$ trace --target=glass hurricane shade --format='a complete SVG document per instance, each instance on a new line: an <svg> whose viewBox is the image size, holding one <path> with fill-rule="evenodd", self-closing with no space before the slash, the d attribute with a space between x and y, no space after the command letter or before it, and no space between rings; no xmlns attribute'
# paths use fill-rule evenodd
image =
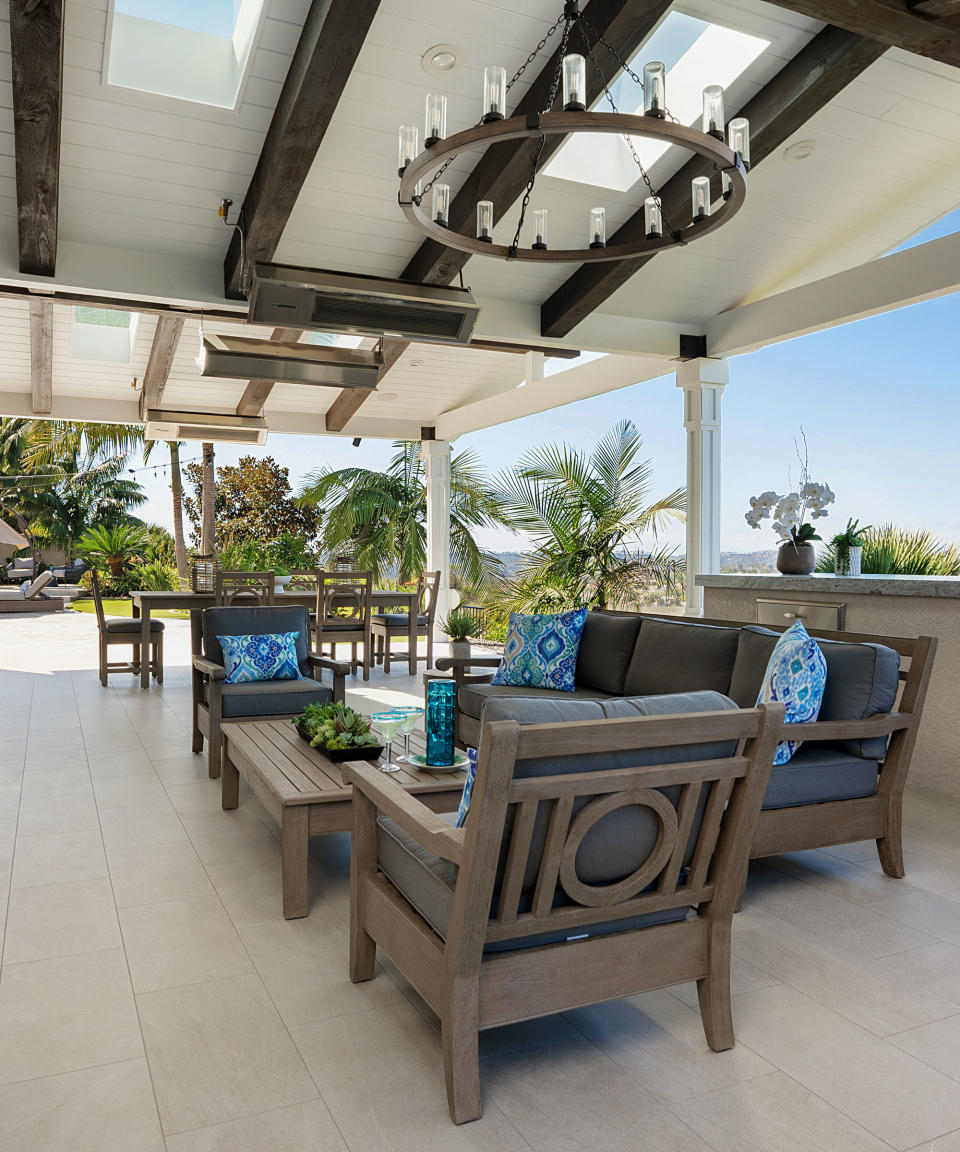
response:
<svg viewBox="0 0 960 1152"><path fill-rule="evenodd" d="M726 199L732 194L732 181L726 172L721 172L721 185L723 198Z"/></svg>
<svg viewBox="0 0 960 1152"><path fill-rule="evenodd" d="M564 111L585 111L586 86L585 61L584 56L577 54L569 54L563 57L562 69L563 91L563 103Z"/></svg>
<svg viewBox="0 0 960 1152"><path fill-rule="evenodd" d="M602 207L595 207L590 209L589 236L589 244L591 248L605 247L606 240L605 229L605 209Z"/></svg>
<svg viewBox="0 0 960 1152"><path fill-rule="evenodd" d="M533 218L535 239L532 248L544 251L547 247L547 227L548 209L535 209L533 212Z"/></svg>
<svg viewBox="0 0 960 1152"><path fill-rule="evenodd" d="M655 197L648 197L644 203L645 236L649 239L662 237L663 232L662 215L660 207Z"/></svg>
<svg viewBox="0 0 960 1152"><path fill-rule="evenodd" d="M703 132L722 140L724 136L724 113L723 88L718 85L710 85L703 89L703 107L702 128Z"/></svg>
<svg viewBox="0 0 960 1152"><path fill-rule="evenodd" d="M445 95L438 93L428 93L426 99L425 124L425 134L424 143L427 148L444 138L446 132L446 117L447 103Z"/></svg>
<svg viewBox="0 0 960 1152"><path fill-rule="evenodd" d="M745 165L750 166L750 129L749 120L744 117L736 117L729 122L728 129L728 146L735 152L739 153Z"/></svg>
<svg viewBox="0 0 960 1152"><path fill-rule="evenodd" d="M399 131L398 168L398 173L402 175L408 164L415 158L419 151L419 133L416 126L408 125L401 125Z"/></svg>
<svg viewBox="0 0 960 1152"><path fill-rule="evenodd" d="M505 68L498 66L488 66L484 68L483 91L483 122L487 123L503 119L505 113L506 93L506 73Z"/></svg>
<svg viewBox="0 0 960 1152"><path fill-rule="evenodd" d="M691 187L692 197L692 216L694 221L701 220L710 215L711 209L710 177L701 176L693 179Z"/></svg>
<svg viewBox="0 0 960 1152"><path fill-rule="evenodd" d="M665 67L663 63L658 61L650 61L643 67L643 91L644 95L643 106L644 114L661 119L665 117Z"/></svg>
<svg viewBox="0 0 960 1152"><path fill-rule="evenodd" d="M442 183L433 184L432 213L434 221L444 227L448 227L448 222L450 195L450 187Z"/></svg>
<svg viewBox="0 0 960 1152"><path fill-rule="evenodd" d="M477 239L492 243L493 219L494 206L492 201L482 200L477 203L476 233Z"/></svg>

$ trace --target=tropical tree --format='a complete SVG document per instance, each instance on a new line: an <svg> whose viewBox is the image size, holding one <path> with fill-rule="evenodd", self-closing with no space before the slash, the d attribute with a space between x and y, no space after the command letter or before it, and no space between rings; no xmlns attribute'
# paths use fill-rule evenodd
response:
<svg viewBox="0 0 960 1152"><path fill-rule="evenodd" d="M357 467L335 470L323 469L310 474L299 499L303 506L320 508L325 517L321 540L327 553L350 549L361 568L372 570L378 579L393 567L402 582L413 582L426 565L426 497L425 466L418 441L398 441L393 444L395 452L383 473ZM506 524L498 500L484 474L476 453L468 448L451 459L450 525L451 575L454 582L471 589L482 588L500 577L502 567L497 557L478 546L473 533L479 528Z"/></svg>
<svg viewBox="0 0 960 1152"><path fill-rule="evenodd" d="M951 576L960 575L960 547L956 544L949 544L939 539L931 531L905 529L889 523L870 528L864 532L861 559L861 571L865 574L926 575ZM832 545L821 553L817 564L818 571L834 572L834 556Z"/></svg>
<svg viewBox="0 0 960 1152"><path fill-rule="evenodd" d="M677 489L651 502L652 462L639 458L643 440L633 423L625 419L603 436L589 455L567 444L540 445L524 455L513 469L497 477L498 498L513 527L531 534L535 545L516 576L505 584L507 595L520 610L552 610L586 604L600 608L629 605L653 586L677 586L684 564L671 548L645 546L643 537L655 538L671 522L685 519L685 489Z"/></svg>
<svg viewBox="0 0 960 1152"><path fill-rule="evenodd" d="M88 528L77 543L81 555L106 565L113 577L121 576L126 566L141 558L143 552L149 543L149 539L143 525L127 522L109 526L101 524Z"/></svg>

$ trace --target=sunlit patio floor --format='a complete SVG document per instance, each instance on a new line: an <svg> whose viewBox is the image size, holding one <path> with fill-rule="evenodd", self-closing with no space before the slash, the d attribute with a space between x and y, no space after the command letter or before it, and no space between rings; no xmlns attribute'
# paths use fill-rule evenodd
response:
<svg viewBox="0 0 960 1152"><path fill-rule="evenodd" d="M912 792L906 805L907 880L884 878L871 843L775 858L753 868L745 908L734 920L736 1048L716 1055L705 1046L692 984L486 1033L481 1039L484 1118L457 1129L447 1118L436 1020L385 957L374 981L353 987L347 978L348 836L313 840L310 915L294 922L282 919L278 832L251 794L225 814L203 757L191 755L187 624L167 621L166 684L142 693L133 677L113 676L106 691L97 682L95 617L71 614L0 618L0 925L5 920L0 988L0 1152L384 1152L520 1152L705 1152L881 1152L885 1149L960 1152L960 802ZM421 685L397 671L349 681L349 700L366 709L422 696Z"/></svg>

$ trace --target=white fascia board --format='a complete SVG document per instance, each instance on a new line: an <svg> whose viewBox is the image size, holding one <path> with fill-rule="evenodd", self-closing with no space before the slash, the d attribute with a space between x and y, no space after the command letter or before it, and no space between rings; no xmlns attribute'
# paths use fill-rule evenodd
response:
<svg viewBox="0 0 960 1152"><path fill-rule="evenodd" d="M124 423L137 424L141 422L137 400L124 401L99 397L88 398L74 395L57 396L55 391L52 410L44 419L105 423ZM0 393L0 417L33 419L31 393Z"/></svg>

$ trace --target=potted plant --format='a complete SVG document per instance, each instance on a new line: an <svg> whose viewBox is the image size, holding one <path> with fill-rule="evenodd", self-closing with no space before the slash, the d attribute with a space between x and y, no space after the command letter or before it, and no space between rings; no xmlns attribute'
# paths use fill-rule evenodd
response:
<svg viewBox="0 0 960 1152"><path fill-rule="evenodd" d="M801 458L802 472L797 490L782 495L770 490L750 499L750 508L744 516L752 528L759 528L762 520L773 516L772 526L782 541L777 556L777 570L786 575L809 575L816 568L816 555L812 541L821 539L811 521L827 516L826 506L834 502L835 496L827 484L817 483L810 479L805 456Z"/></svg>
<svg viewBox="0 0 960 1152"><path fill-rule="evenodd" d="M476 633L476 627L472 615L459 608L454 608L440 624L441 629L448 637L450 644L450 655L455 658L468 658L471 654L471 647L470 640Z"/></svg>
<svg viewBox="0 0 960 1152"><path fill-rule="evenodd" d="M834 571L837 576L861 576L861 557L865 534L871 529L870 525L860 527L858 520L848 519L846 528L830 540L834 553Z"/></svg>
<svg viewBox="0 0 960 1152"><path fill-rule="evenodd" d="M371 731L371 724L369 719L341 702L308 704L301 715L295 718L293 722L302 738L312 746L321 750L331 761L358 760L376 760L383 751L383 746L376 743Z"/></svg>
<svg viewBox="0 0 960 1152"><path fill-rule="evenodd" d="M282 593L291 579L291 575L290 570L278 565L274 570L275 592Z"/></svg>

